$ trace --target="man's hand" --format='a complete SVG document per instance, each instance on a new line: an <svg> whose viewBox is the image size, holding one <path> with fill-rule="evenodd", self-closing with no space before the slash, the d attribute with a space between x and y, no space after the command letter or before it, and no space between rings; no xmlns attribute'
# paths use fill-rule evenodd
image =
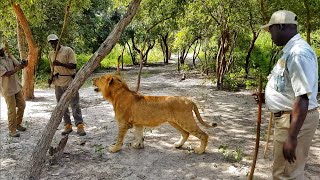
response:
<svg viewBox="0 0 320 180"><path fill-rule="evenodd" d="M23 65L23 67L27 67L28 65L28 61L23 59L21 61L21 65Z"/></svg>
<svg viewBox="0 0 320 180"><path fill-rule="evenodd" d="M16 71L22 70L25 66L21 64L20 64L15 67Z"/></svg>
<svg viewBox="0 0 320 180"><path fill-rule="evenodd" d="M52 80L50 77L48 80L49 87L51 85L53 81Z"/></svg>
<svg viewBox="0 0 320 180"><path fill-rule="evenodd" d="M253 93L252 95L254 98L257 104L258 102L259 104L259 93L257 92ZM261 94L261 102L264 103L265 103L265 94L263 91Z"/></svg>
<svg viewBox="0 0 320 180"><path fill-rule="evenodd" d="M296 161L296 156L295 152L297 144L297 137L294 137L288 136L287 140L283 143L283 154L285 159L290 163L294 163L295 159Z"/></svg>
<svg viewBox="0 0 320 180"><path fill-rule="evenodd" d="M55 60L54 62L53 60L53 65L56 66L61 66L65 65L57 60Z"/></svg>

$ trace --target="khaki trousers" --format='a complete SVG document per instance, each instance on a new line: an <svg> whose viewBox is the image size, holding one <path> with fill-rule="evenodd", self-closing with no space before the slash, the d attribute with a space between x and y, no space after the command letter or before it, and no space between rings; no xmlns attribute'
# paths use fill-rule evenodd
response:
<svg viewBox="0 0 320 180"><path fill-rule="evenodd" d="M8 126L9 130L11 133L15 133L16 131L17 126L20 126L22 122L24 112L26 104L25 105L25 100L24 100L22 91L17 92L19 93L9 96L4 96L7 105L8 111Z"/></svg>
<svg viewBox="0 0 320 180"><path fill-rule="evenodd" d="M312 139L318 126L319 120L319 113L316 109L315 111L308 112L305 120L303 125L300 130L298 136L296 151L296 158L295 162L291 164L284 159L283 152L283 143L286 139L288 135L288 131L290 126L290 114L284 114L280 117L274 117L275 122L274 139L274 151L273 174L273 179L276 180L290 179L295 180L304 180L304 170L308 155L309 149L311 145Z"/></svg>

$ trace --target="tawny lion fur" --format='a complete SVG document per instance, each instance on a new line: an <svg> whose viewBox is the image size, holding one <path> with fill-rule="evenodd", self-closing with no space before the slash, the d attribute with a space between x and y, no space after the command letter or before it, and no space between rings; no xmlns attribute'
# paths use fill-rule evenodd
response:
<svg viewBox="0 0 320 180"><path fill-rule="evenodd" d="M199 138L201 142L200 146L194 149L195 153L201 154L205 151L208 140L208 135L199 128L193 116L193 112L195 113L198 120L201 124L207 127L212 127L217 125L215 124L209 125L204 122L200 116L197 106L194 102L184 97L172 96L145 96L130 90L125 82L120 78L114 75L105 75L93 79L93 85L97 86L96 91L100 91L105 99L109 101L113 106L115 114L115 117L118 123L118 135L116 144L109 147L109 152L116 152L120 150L125 136L129 128L134 127L135 129L135 139L132 145L135 148L143 148L143 135L144 127L154 127L166 122L167 122L181 133L181 139L175 143L175 147L178 148L182 146L190 135L191 134Z"/></svg>

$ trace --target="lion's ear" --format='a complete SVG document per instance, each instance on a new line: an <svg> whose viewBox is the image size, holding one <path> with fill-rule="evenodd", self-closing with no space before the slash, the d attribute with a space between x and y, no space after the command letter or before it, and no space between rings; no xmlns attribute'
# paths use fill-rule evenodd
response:
<svg viewBox="0 0 320 180"><path fill-rule="evenodd" d="M109 82L109 84L110 86L113 82L113 76Z"/></svg>

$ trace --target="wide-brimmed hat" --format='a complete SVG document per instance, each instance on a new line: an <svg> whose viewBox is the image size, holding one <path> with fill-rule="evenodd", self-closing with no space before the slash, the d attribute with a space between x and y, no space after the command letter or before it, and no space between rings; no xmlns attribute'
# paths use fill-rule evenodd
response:
<svg viewBox="0 0 320 180"><path fill-rule="evenodd" d="M297 19L297 15L294 13L290 11L284 10L281 10L274 12L271 17L269 23L260 27L262 29L266 29L264 30L269 31L269 27L272 25L277 24L298 24Z"/></svg>

